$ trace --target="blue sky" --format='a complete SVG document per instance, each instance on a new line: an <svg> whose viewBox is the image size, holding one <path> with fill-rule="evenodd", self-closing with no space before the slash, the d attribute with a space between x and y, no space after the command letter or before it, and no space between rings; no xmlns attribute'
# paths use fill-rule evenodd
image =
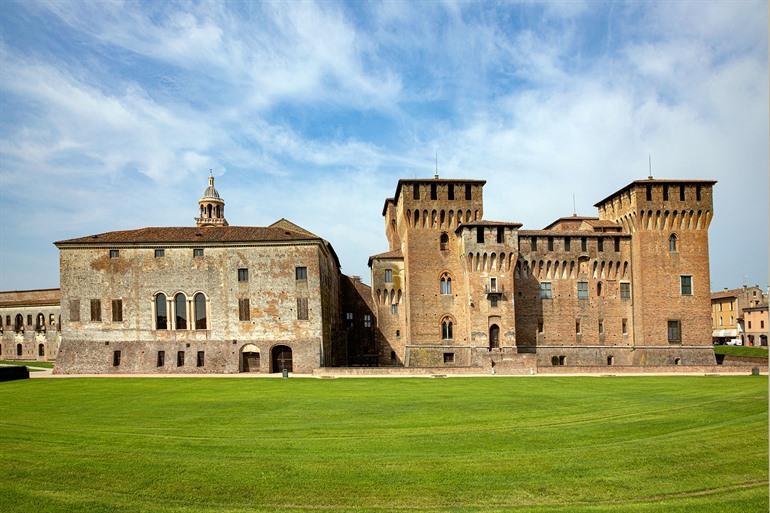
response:
<svg viewBox="0 0 770 513"><path fill-rule="evenodd" d="M710 230L712 289L768 282L768 43L766 2L417 2L285 2L281 3L61 2L4 2L0 7L0 188L4 208L0 253L0 290L58 286L58 254L51 241L112 230L164 225L191 226L209 169L214 170L230 224L266 225L283 216L330 240L340 256L344 272L368 277L367 256L387 249L380 212L384 198L392 195L398 178L431 177L437 152L441 176L485 178L485 218L521 221L526 228L541 228L557 217L571 213L574 192L579 214L594 215L593 203L632 180L646 177L650 153L656 178L717 178L715 217Z"/></svg>

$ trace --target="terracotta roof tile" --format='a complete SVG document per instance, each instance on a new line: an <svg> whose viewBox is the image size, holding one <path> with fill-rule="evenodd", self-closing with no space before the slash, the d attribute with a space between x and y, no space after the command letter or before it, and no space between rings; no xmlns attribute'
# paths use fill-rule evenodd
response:
<svg viewBox="0 0 770 513"><path fill-rule="evenodd" d="M303 233L280 227L219 226L210 227L148 227L132 230L116 231L54 242L58 246L89 244L136 243L188 243L192 244L203 243L230 242L258 242L304 240L317 240L319 238L307 232Z"/></svg>

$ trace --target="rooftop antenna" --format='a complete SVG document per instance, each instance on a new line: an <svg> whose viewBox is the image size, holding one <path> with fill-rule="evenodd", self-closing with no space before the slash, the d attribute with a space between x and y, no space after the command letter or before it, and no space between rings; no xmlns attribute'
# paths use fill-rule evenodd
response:
<svg viewBox="0 0 770 513"><path fill-rule="evenodd" d="M575 195L574 191L572 195L573 197L573 217L577 217L576 210Z"/></svg>
<svg viewBox="0 0 770 513"><path fill-rule="evenodd" d="M434 179L438 179L439 177L438 168L437 151L435 154L435 170Z"/></svg>
<svg viewBox="0 0 770 513"><path fill-rule="evenodd" d="M648 158L649 174L648 178L649 180L653 180L653 177L651 169L651 154L648 154Z"/></svg>

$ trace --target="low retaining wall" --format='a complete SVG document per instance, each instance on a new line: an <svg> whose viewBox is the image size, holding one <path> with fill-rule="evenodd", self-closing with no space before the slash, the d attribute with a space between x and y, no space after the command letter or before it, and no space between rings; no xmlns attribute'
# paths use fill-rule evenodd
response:
<svg viewBox="0 0 770 513"><path fill-rule="evenodd" d="M755 366L767 368L768 364L768 358L764 357L736 356L738 355L725 355L722 361L722 365L751 366Z"/></svg>

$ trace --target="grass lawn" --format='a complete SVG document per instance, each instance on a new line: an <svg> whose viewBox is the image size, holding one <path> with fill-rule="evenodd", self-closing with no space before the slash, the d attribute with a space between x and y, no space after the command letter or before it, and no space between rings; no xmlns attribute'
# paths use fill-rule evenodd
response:
<svg viewBox="0 0 770 513"><path fill-rule="evenodd" d="M405 379L107 379L42 379L0 383L0 510L7 512L192 512L296 511L457 512L762 512L768 512L768 383L766 377L580 377Z"/></svg>
<svg viewBox="0 0 770 513"><path fill-rule="evenodd" d="M716 345L715 344L714 349L715 354L726 354L738 356L748 356L768 357L768 351L767 347L755 346L738 346Z"/></svg>
<svg viewBox="0 0 770 513"><path fill-rule="evenodd" d="M45 368L54 368L54 362L42 361L33 361L11 360L0 360L0 364L8 365L27 366L31 366Z"/></svg>

